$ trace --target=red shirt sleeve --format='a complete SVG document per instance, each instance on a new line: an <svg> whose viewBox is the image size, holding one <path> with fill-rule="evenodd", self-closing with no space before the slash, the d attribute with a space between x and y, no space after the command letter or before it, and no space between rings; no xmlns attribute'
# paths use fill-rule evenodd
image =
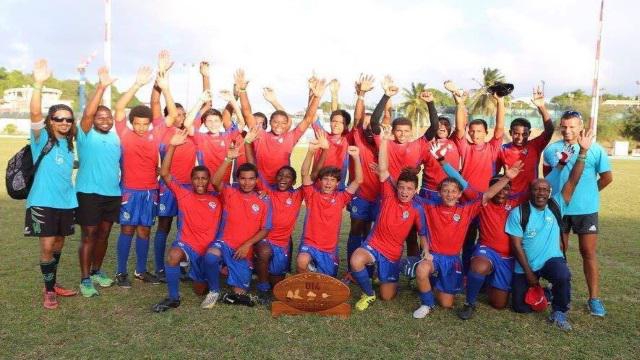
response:
<svg viewBox="0 0 640 360"><path fill-rule="evenodd" d="M188 195L189 191L180 186L175 177L172 177L172 180L167 185L168 188L173 192L176 199L177 200L179 200L183 198Z"/></svg>
<svg viewBox="0 0 640 360"><path fill-rule="evenodd" d="M126 117L123 117L123 118L116 121L115 124L117 134L121 137L123 135L130 131L131 130L127 127L126 122L127 122Z"/></svg>

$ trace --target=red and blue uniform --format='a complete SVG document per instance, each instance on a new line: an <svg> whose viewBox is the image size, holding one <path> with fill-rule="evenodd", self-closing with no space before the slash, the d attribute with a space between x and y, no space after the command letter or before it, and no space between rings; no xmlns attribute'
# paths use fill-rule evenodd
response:
<svg viewBox="0 0 640 360"><path fill-rule="evenodd" d="M394 141L388 141L388 155L389 171L390 175L393 179L397 179L404 168L410 167L415 169L419 169L422 161L425 157L429 155L429 143L424 136L423 136L415 140L401 144ZM380 136L375 136L374 138L378 147L381 141Z"/></svg>
<svg viewBox="0 0 640 360"><path fill-rule="evenodd" d="M514 195L517 196L520 203L528 200L529 188L530 183L539 177L539 167L542 154L545 148L548 144L551 138L544 133L522 146L517 146L512 143L503 144L498 161L498 169L504 166L511 167L516 161L522 161L524 166L518 176L511 181L511 190Z"/></svg>
<svg viewBox="0 0 640 360"><path fill-rule="evenodd" d="M322 167L335 167L341 170L341 180L339 184L339 191L345 188L346 175L349 164L349 156L347 150L351 142L351 131L345 135L343 134L332 134L328 132L316 121L312 126L315 131L324 131L329 143L329 149L323 151L327 153ZM321 152L317 152L315 156L315 162L321 157Z"/></svg>
<svg viewBox="0 0 640 360"><path fill-rule="evenodd" d="M363 127L359 126L352 130L352 145L357 146L360 150L359 155L362 166L363 182L361 183L348 208L351 218L368 222L372 222L377 217L380 192L379 178L377 172L368 165L373 164L377 164L377 149L366 140ZM349 163L349 180L353 181L355 177L355 170L353 162Z"/></svg>
<svg viewBox="0 0 640 360"><path fill-rule="evenodd" d="M199 164L207 167L211 173L213 175L222 164L226 156L229 147L233 140L237 140L238 133L237 130L231 130L226 132L221 132L217 134L197 132L194 134L194 138L197 148L196 156ZM222 178L224 183L226 184L230 183L232 167L228 166Z"/></svg>
<svg viewBox="0 0 640 360"><path fill-rule="evenodd" d="M260 133L257 139L252 143L255 155L258 171L266 182L271 185L275 183L277 171L284 166L290 165L290 158L295 146L304 133L298 126L293 130L280 135L260 129Z"/></svg>
<svg viewBox="0 0 640 360"><path fill-rule="evenodd" d="M464 137L460 139L454 136L452 141L457 145L459 153L462 159L462 177L467 180L472 189L479 192L485 192L489 187L490 179L496 174L497 170L496 162L500 154L502 141L499 139L493 138L488 142L482 145L478 145L471 143Z"/></svg>
<svg viewBox="0 0 640 360"><path fill-rule="evenodd" d="M437 160L429 153L427 153L422 160L423 167L421 195L426 198L425 191L437 192L439 184L446 178L448 177ZM436 141L447 149L445 156L445 161L453 167L456 171L460 171L460 154L456 145L455 142L450 139L438 139Z"/></svg>

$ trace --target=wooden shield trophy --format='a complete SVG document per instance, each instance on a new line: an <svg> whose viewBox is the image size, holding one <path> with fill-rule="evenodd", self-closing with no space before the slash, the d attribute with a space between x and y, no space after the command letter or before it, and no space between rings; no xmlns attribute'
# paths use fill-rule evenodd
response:
<svg viewBox="0 0 640 360"><path fill-rule="evenodd" d="M316 314L324 316L337 316L341 318L347 318L351 312L351 306L346 302L350 296L350 288L340 281L332 277L322 274L310 272L291 276L278 283L273 290L274 297L278 300L273 302L271 311L273 317L284 315Z"/></svg>

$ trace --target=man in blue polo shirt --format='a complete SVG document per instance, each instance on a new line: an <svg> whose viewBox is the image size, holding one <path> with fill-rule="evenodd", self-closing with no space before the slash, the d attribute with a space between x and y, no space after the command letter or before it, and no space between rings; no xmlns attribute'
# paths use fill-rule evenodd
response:
<svg viewBox="0 0 640 360"><path fill-rule="evenodd" d="M512 281L512 304L514 311L523 313L530 312L531 308L524 301L528 288L538 285L540 276L546 279L552 284L553 299L552 304L552 313L548 320L563 330L571 330L571 325L566 316L570 301L571 276L561 245L561 237L560 218L566 211L573 194L578 185L585 167L586 155L594 136L590 132L585 135L583 129L583 135L577 138L580 148L578 158L561 190L550 198L551 188L549 181L542 179L535 179L530 186L530 200L511 211L505 226L505 232L509 234L512 245L512 250L517 260ZM528 219L522 221L521 217L523 213L522 207L528 207ZM555 167L553 172L563 171L562 167Z"/></svg>
<svg viewBox="0 0 640 360"><path fill-rule="evenodd" d="M562 232L564 249L568 249L568 238L571 230L578 235L579 247L583 262L583 268L589 292L588 308L593 316L605 317L606 311L602 302L599 298L599 275L596 248L598 228L599 192L612 182L612 176L611 167L606 152L597 142L591 146L586 154L585 168L572 200L568 205L564 214ZM579 147L577 139L579 133L583 128L583 121L580 113L573 111L568 111L561 116L560 127L563 139L550 145L544 152L544 168L547 179L551 184L554 193L560 190L566 182L572 169L576 163ZM558 172L550 173L551 169L559 164L564 167ZM564 159L555 155L566 149Z"/></svg>

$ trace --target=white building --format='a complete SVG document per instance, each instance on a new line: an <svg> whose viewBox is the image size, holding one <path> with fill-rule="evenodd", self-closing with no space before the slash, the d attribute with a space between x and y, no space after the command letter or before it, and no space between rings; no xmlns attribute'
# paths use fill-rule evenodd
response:
<svg viewBox="0 0 640 360"><path fill-rule="evenodd" d="M5 114L9 113L14 114L25 113L29 113L29 105L33 89L30 85L25 87L8 89L4 91L3 98L0 102L0 114ZM62 91L57 89L43 87L42 92L42 110L43 114L46 114L50 106L57 104L64 104L72 107L72 100L61 100Z"/></svg>

